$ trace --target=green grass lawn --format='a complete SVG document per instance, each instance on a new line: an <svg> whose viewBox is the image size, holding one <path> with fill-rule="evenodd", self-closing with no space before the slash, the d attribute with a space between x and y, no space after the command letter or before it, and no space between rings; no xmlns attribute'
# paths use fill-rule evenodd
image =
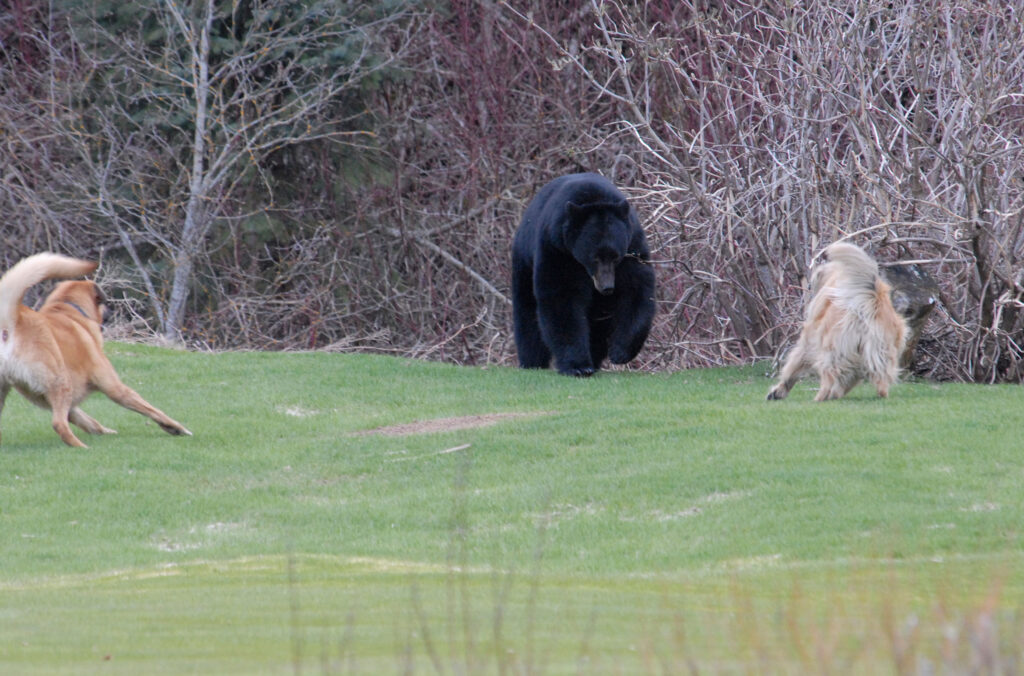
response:
<svg viewBox="0 0 1024 676"><path fill-rule="evenodd" d="M83 407L119 435L83 438L89 450L67 449L50 428L48 415L12 393L4 410L0 456L0 673L463 673L910 672L1021 664L1024 498L1024 390L1016 386L900 384L885 401L863 386L840 402L813 403L813 383L803 383L783 402L765 402L765 366L658 375L609 371L587 381L504 368L468 368L367 355L251 353L194 354L130 345L107 345L125 382L194 432L191 438L171 438L147 420L96 395ZM490 426L401 435L365 433L376 428L438 418L517 413Z"/></svg>

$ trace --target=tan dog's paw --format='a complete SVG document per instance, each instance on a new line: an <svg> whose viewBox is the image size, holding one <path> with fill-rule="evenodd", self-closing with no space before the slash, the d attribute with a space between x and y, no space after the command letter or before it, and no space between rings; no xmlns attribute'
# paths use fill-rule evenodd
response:
<svg viewBox="0 0 1024 676"><path fill-rule="evenodd" d="M165 432L175 436L193 436L192 432L180 424L176 423L174 425L162 423L158 423Z"/></svg>

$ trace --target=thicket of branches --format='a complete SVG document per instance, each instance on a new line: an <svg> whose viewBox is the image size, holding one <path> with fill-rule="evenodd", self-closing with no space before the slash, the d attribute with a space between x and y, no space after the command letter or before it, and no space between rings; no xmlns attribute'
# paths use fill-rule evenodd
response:
<svg viewBox="0 0 1024 676"><path fill-rule="evenodd" d="M756 3L696 1L452 0L438 3L378 2L370 14L337 15L357 52L336 55L343 79L318 63L272 101L290 101L301 86L329 87L320 103L269 144L244 146L227 181L204 194L199 213L210 220L195 253L181 336L189 343L212 347L369 349L467 363L510 363L514 359L508 301L509 243L525 203L542 184L561 173L593 169L611 177L628 193L642 213L657 262L659 314L640 366L672 369L776 357L796 336L809 265L822 246L843 236L866 246L882 261L917 260L939 283L943 297L921 343L917 370L941 378L1021 381L1024 232L1024 21L1015 5L996 1ZM164 0L164 12L124 19L126 26L52 10L35 0L16 0L0 22L0 107L4 265L41 248L104 257L103 276L137 330L166 330L157 310L168 306L198 151L204 168L231 146L237 123L221 117L205 148L195 148L195 87L183 83L175 106L156 107L157 98L119 99L113 84L131 80L134 93L189 69L188 17ZM256 85L293 60L285 50L263 71L241 68L247 54L283 38L302 40L303 12L350 7L350 2L235 3L236 14L213 16L213 34L222 38L212 64L240 64L212 90L213 102L242 99L254 111L272 112ZM144 23L166 29L151 49L130 59L86 36L146 35ZM236 12L288 7L272 31L217 34L244 21ZM141 108L156 116L139 125Z"/></svg>

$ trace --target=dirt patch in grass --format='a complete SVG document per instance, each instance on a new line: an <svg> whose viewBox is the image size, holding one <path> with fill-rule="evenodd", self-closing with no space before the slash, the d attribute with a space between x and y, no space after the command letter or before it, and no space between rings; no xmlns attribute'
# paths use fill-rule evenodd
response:
<svg viewBox="0 0 1024 676"><path fill-rule="evenodd" d="M464 416L415 421L408 423L380 427L354 433L358 436L362 436L375 434L387 436L400 436L428 434L478 428L493 425L506 420L544 415L550 413L519 413L511 412Z"/></svg>

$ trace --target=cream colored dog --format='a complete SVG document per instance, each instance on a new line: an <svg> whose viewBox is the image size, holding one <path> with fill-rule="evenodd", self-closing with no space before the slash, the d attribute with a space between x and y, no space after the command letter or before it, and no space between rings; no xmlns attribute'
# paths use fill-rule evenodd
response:
<svg viewBox="0 0 1024 676"><path fill-rule="evenodd" d="M825 250L826 262L818 266L812 275L811 296L800 337L788 356L779 376L779 383L766 395L769 400L785 398L797 380L811 369L821 377L816 401L841 398L865 377L874 385L879 396L885 397L899 375L899 359L906 342L908 330L905 319L894 307L890 296L891 288L879 275L877 263L859 247L852 244L839 242L831 245Z"/></svg>
<svg viewBox="0 0 1024 676"><path fill-rule="evenodd" d="M104 310L104 299L97 285L91 281L71 281L59 283L37 313L21 303L28 287L47 279L76 277L94 272L98 264L50 253L41 253L22 260L0 278L0 413L12 386L36 405L52 410L52 427L68 446L86 447L69 428L69 421L91 434L115 434L80 409L79 405L92 391L99 390L120 405L148 416L172 435L192 435L186 428L151 405L133 390L122 383L103 351L101 328Z"/></svg>

